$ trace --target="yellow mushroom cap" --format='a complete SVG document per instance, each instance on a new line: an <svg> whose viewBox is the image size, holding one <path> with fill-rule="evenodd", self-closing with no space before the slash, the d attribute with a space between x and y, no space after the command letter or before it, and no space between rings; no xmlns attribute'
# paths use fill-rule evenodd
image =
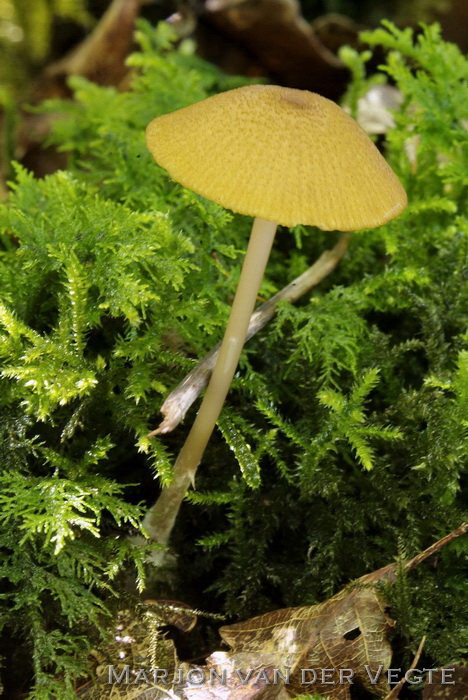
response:
<svg viewBox="0 0 468 700"><path fill-rule="evenodd" d="M286 226L301 224L314 225L324 230L353 230L380 226L398 215L406 208L407 196L401 184L385 160L360 126L335 103L312 92L276 86L252 85L224 92L172 113L155 118L146 129L147 146L154 158L175 180L205 197L241 214L259 217Z"/></svg>

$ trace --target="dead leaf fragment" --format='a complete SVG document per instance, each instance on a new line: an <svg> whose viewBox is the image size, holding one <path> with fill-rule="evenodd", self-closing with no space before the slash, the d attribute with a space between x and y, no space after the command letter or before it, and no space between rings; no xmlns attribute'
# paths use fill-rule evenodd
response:
<svg viewBox="0 0 468 700"><path fill-rule="evenodd" d="M168 700L168 694L166 687L162 689L152 682L153 678L150 670L152 665L151 650L154 643L154 637L149 620L144 615L136 616L135 611L123 610L118 612L113 622L113 639L106 647L93 653L97 663L94 682L90 682L76 692L79 697L88 700ZM167 669L169 679L173 676L179 663L173 641L160 634L157 639L157 656L158 668ZM171 686L167 685L168 692ZM145 682L147 676L149 683Z"/></svg>
<svg viewBox="0 0 468 700"><path fill-rule="evenodd" d="M394 623L387 614L377 582L393 582L398 567L393 563L362 577L319 605L278 610L220 629L221 636L232 648L231 652L214 652L207 660L207 666L195 667L185 663L179 664L170 640L163 656L158 656L158 668L170 668L169 679L181 671L182 679L176 686L153 683L150 671L146 682L135 683L139 669L150 668L149 653L151 642L146 628L127 611L120 614L116 622L115 640L100 659L96 672L97 680L94 686L83 688L77 695L88 700L243 700L285 700L294 695L316 692L331 700L350 700L350 686L345 677L340 679L340 670L351 670L353 683L359 684L372 693L395 700L401 688L402 682L389 693L386 674L391 664L392 650L389 639ZM423 700L461 700L468 697L466 671L463 667L455 685L430 684L424 691ZM464 524L407 562L405 568L410 570L435 553L451 541L467 532L468 526ZM119 675L126 663L132 669L130 683L109 683L109 662ZM301 675L304 669L315 669L317 676L314 684L305 684L310 677ZM201 683L191 679L190 671L202 673ZM423 638L411 668L416 666L424 642ZM322 677L322 669L327 671L326 679ZM161 601L155 601L156 605L163 607Z"/></svg>
<svg viewBox="0 0 468 700"><path fill-rule="evenodd" d="M189 632L194 628L197 623L197 614L186 604L179 601L164 599L148 599L144 601L146 605L154 606L154 608L161 620L163 624L176 627L183 632Z"/></svg>
<svg viewBox="0 0 468 700"><path fill-rule="evenodd" d="M265 700L288 700L288 696L282 683L277 683L275 673L275 657L268 654L256 654L254 660L248 653L230 654L223 652L216 652L207 659L206 675L213 671L216 675L210 676L210 680L197 687L186 686L183 693L186 700ZM223 680L217 680L217 676Z"/></svg>

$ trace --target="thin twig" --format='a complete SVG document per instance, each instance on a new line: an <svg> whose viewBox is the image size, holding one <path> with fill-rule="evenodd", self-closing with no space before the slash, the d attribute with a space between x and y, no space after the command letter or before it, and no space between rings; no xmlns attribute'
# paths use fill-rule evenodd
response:
<svg viewBox="0 0 468 700"><path fill-rule="evenodd" d="M332 249L323 253L311 267L263 304L252 314L247 335L246 342L267 325L276 312L276 305L283 300L293 302L308 292L333 271L343 257L348 247L350 239L350 234L346 232ZM218 343L191 371L169 395L160 409L164 419L159 426L148 434L147 438L152 438L157 435L171 432L184 418L189 408L207 385L215 365L221 343Z"/></svg>
<svg viewBox="0 0 468 700"><path fill-rule="evenodd" d="M404 569L407 573L434 554L457 538L468 533L468 523L463 523L455 530L433 544L408 561L404 562ZM398 571L397 563L394 562L385 566L380 569L362 577L359 580L362 585L374 585L377 580L385 580L391 583L394 582Z"/></svg>
<svg viewBox="0 0 468 700"><path fill-rule="evenodd" d="M416 567L423 561L437 552L455 539L468 533L468 523L464 522L458 528L447 535L405 563L405 570L409 571Z"/></svg>
<svg viewBox="0 0 468 700"><path fill-rule="evenodd" d="M402 688L407 681L407 673L412 670L416 668L418 663L426 640L426 636L423 636L420 643L415 656L411 665L404 675L397 684L391 690L385 697L384 700L395 700L398 696Z"/></svg>

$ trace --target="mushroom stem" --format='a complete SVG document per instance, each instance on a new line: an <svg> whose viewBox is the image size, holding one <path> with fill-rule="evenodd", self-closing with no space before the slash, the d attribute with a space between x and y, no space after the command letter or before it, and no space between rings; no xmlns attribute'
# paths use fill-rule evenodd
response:
<svg viewBox="0 0 468 700"><path fill-rule="evenodd" d="M256 333L263 329L274 316L279 302L286 301L293 303L310 291L335 269L347 251L350 240L350 233L344 233L333 248L323 252L313 265L258 307L251 316L246 341L250 340ZM221 345L221 341L212 348L169 394L159 410L165 419L157 427L146 435L150 439L158 435L164 435L174 430L185 417L188 410L207 386L216 363Z"/></svg>
<svg viewBox="0 0 468 700"><path fill-rule="evenodd" d="M205 395L191 430L175 462L173 480L169 486L164 488L155 504L146 514L143 524L151 538L162 544L167 544L180 505L190 484L194 484L195 473L220 413L234 375L247 334L249 324L276 232L277 225L273 223L257 217L254 222L230 316L214 370Z"/></svg>

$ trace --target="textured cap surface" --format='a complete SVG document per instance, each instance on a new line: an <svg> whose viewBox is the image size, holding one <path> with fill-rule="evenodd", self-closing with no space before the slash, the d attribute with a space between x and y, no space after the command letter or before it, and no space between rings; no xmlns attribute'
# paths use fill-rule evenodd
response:
<svg viewBox="0 0 468 700"><path fill-rule="evenodd" d="M325 230L353 230L376 227L387 222L402 212L407 202L406 193L388 164L360 126L335 103L312 92L274 86L252 85L222 93L172 113L158 117L149 124L146 134L148 148L157 162L167 170L173 178L188 188L238 213L259 217L283 225L310 224Z"/></svg>

